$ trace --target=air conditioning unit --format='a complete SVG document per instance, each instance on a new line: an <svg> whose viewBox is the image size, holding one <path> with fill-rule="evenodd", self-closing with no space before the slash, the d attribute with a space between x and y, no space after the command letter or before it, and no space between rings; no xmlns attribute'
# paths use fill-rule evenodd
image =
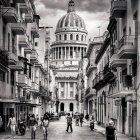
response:
<svg viewBox="0 0 140 140"><path fill-rule="evenodd" d="M124 87L132 87L133 83L132 85L132 75L124 75L123 77L123 81Z"/></svg>

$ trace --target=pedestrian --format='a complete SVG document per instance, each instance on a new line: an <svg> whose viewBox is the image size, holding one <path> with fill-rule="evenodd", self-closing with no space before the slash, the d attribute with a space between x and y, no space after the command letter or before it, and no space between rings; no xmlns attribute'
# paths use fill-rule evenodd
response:
<svg viewBox="0 0 140 140"><path fill-rule="evenodd" d="M73 132L72 125L72 116L71 118L70 113L68 113L67 116L67 127L66 131L68 132L69 130L69 126L71 130L71 132Z"/></svg>
<svg viewBox="0 0 140 140"><path fill-rule="evenodd" d="M48 130L47 131L49 124L49 119L48 115L44 115L44 117L42 121L41 125L43 129L43 132L44 140L47 140Z"/></svg>
<svg viewBox="0 0 140 140"><path fill-rule="evenodd" d="M85 118L88 122L89 118L88 112L85 117Z"/></svg>
<svg viewBox="0 0 140 140"><path fill-rule="evenodd" d="M80 117L80 124L82 128L83 120L83 114L81 112Z"/></svg>
<svg viewBox="0 0 140 140"><path fill-rule="evenodd" d="M79 122L80 116L78 115L76 115L76 125L79 126Z"/></svg>
<svg viewBox="0 0 140 140"><path fill-rule="evenodd" d="M29 123L31 134L31 139L35 139L36 135L36 128L38 124L37 120L36 119L34 114L33 114L30 116Z"/></svg>
<svg viewBox="0 0 140 140"><path fill-rule="evenodd" d="M106 140L115 140L116 136L117 138L116 130L114 126L114 122L111 120L110 119L109 124L110 125L106 126Z"/></svg>
<svg viewBox="0 0 140 140"><path fill-rule="evenodd" d="M8 127L10 127L11 131L12 137L15 138L15 134L17 123L16 124L16 119L14 115L15 114L11 114L11 118L10 116L7 126Z"/></svg>

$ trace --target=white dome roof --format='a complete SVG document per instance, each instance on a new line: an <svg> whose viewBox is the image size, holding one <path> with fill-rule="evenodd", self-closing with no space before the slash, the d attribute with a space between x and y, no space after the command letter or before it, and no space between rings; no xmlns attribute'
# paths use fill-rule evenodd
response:
<svg viewBox="0 0 140 140"><path fill-rule="evenodd" d="M74 30L81 31L79 30L86 32L87 32L86 27L84 21L80 16L75 13L75 11L74 2L71 0L68 5L68 13L65 15L58 21L56 29L56 32L64 31L64 30L68 31L70 28L70 30Z"/></svg>

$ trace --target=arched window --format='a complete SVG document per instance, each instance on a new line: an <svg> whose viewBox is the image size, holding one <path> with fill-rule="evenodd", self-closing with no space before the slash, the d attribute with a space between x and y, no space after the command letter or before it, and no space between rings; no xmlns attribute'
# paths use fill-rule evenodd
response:
<svg viewBox="0 0 140 140"><path fill-rule="evenodd" d="M76 40L79 40L79 35L76 35Z"/></svg>
<svg viewBox="0 0 140 140"><path fill-rule="evenodd" d="M60 106L60 111L64 111L64 103L61 103Z"/></svg>
<svg viewBox="0 0 140 140"><path fill-rule="evenodd" d="M64 38L64 40L67 40L67 35L65 33Z"/></svg>
<svg viewBox="0 0 140 140"><path fill-rule="evenodd" d="M72 104L74 103L70 103L70 111L74 112L73 111L74 105Z"/></svg>
<svg viewBox="0 0 140 140"><path fill-rule="evenodd" d="M70 38L70 40L73 40L73 35L71 33Z"/></svg>
<svg viewBox="0 0 140 140"><path fill-rule="evenodd" d="M59 40L61 40L61 35L59 35Z"/></svg>

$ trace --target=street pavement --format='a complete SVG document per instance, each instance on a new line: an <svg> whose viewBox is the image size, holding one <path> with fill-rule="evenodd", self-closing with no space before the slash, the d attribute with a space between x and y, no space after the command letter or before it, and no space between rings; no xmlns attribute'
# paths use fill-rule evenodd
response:
<svg viewBox="0 0 140 140"><path fill-rule="evenodd" d="M55 120L51 122L50 123L48 131L48 140L105 140L104 136L101 134L90 130L86 123L84 123L83 127L77 126L75 126L75 122L73 122L73 133L67 132L66 131L66 122L65 117L62 117L59 121ZM26 135L22 136L16 136L15 139L18 140L27 140L31 139L30 134L29 130L28 132L27 130ZM37 131L36 136L36 140L43 140L43 136L42 129L38 128ZM12 140L12 138L0 138L0 140Z"/></svg>
<svg viewBox="0 0 140 140"><path fill-rule="evenodd" d="M89 122L86 122L86 121L83 123L83 127L77 126L75 126L75 122L73 120L73 133L67 132L66 131L66 121L65 117L62 117L59 121L57 120L51 121L48 130L48 140L105 140L105 129L95 124L95 130L93 131L90 130L89 126ZM15 140L27 140L31 139L30 132L31 131L27 130L26 135L22 136L18 135L16 135ZM43 136L42 129L41 129L38 127L36 135L36 140L43 140ZM8 133L4 133L6 134L0 134L0 140L12 140L12 138L10 138L10 134ZM124 135L119 133L118 136L118 140L132 140L132 138L130 138Z"/></svg>

